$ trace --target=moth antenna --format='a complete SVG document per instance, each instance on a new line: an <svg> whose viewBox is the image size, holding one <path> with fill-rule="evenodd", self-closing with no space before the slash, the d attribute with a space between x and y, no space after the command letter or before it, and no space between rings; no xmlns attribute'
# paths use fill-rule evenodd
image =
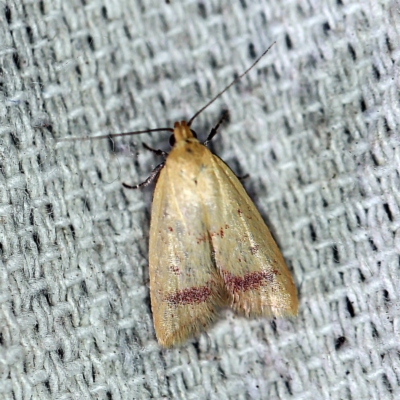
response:
<svg viewBox="0 0 400 400"><path fill-rule="evenodd" d="M82 138L80 137L69 137L57 139L56 142L71 141L80 141L98 139L106 139L125 136L136 135L145 133L149 133L163 131L168 131L173 133L173 129L171 128L157 128L153 129L150 129L146 130L136 131L121 133L102 135L101 136L87 137Z"/></svg>
<svg viewBox="0 0 400 400"><path fill-rule="evenodd" d="M155 128L157 129L152 129L112 134L103 135L92 137L69 137L57 139L56 142L71 141L81 141L97 139L107 139L117 137L136 135L155 132L166 131L173 133L175 131L171 128ZM253 64L234 80L218 94L213 98L199 110L191 117L187 124L190 127L194 119L220 97L235 84L249 72L269 51L276 42L273 42L253 63Z"/></svg>
<svg viewBox="0 0 400 400"><path fill-rule="evenodd" d="M187 125L190 127L194 119L202 112L207 108L215 101L220 97L243 77L264 57L276 42L273 42L253 63L250 67L239 76L230 83L229 85L213 98L199 110L194 114L188 122Z"/></svg>

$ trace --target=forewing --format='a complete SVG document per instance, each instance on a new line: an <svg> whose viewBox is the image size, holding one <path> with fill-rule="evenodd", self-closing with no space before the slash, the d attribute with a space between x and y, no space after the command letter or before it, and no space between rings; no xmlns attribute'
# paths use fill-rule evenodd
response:
<svg viewBox="0 0 400 400"><path fill-rule="evenodd" d="M212 250L204 214L205 210L198 192L202 190L192 178L196 173L167 167L163 167L157 182L153 198L149 250L150 278L150 288L152 309L155 329L158 340L165 347L179 344L203 330L214 320L219 307L228 303L228 296L221 276L212 259Z"/></svg>
<svg viewBox="0 0 400 400"><path fill-rule="evenodd" d="M258 211L235 175L223 161L216 156L212 156L215 165L214 172L219 183L220 191L218 209L210 209L210 228L209 232L215 254L215 262L221 273L230 296L231 305L234 310L249 316L291 316L297 314L298 304L296 289L290 273L276 244Z"/></svg>

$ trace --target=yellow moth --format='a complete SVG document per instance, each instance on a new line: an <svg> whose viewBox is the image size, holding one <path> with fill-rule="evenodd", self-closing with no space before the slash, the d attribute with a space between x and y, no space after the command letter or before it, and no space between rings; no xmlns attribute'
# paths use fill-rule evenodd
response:
<svg viewBox="0 0 400 400"><path fill-rule="evenodd" d="M249 316L288 316L297 314L297 299L295 286L280 252L263 220L238 179L227 165L194 137L186 122L175 123L174 132L175 143L159 174L153 197L149 245L150 291L155 330L160 344L167 347L181 343L210 325L221 307L230 306L237 312Z"/></svg>
<svg viewBox="0 0 400 400"><path fill-rule="evenodd" d="M219 124L213 129L204 145L198 141L190 127L194 118L252 68L266 53L268 49L247 70L192 117L189 121L176 122L173 129L169 128L101 136L96 138L121 136L152 131L168 130L173 132L174 144L164 163L158 166L147 181L137 186L123 185L128 188L135 188L146 185L157 177L152 204L149 249L149 266L151 303L155 330L158 341L164 347L179 345L207 328L217 317L220 308L231 307L236 313L251 317L281 317L297 315L298 305L296 288L290 273L276 244L262 218L240 182L230 168L207 148L206 144L216 134ZM153 150L159 154L164 152Z"/></svg>

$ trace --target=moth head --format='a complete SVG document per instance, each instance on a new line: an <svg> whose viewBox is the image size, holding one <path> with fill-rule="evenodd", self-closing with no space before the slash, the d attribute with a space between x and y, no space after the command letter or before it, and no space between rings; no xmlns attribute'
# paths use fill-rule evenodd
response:
<svg viewBox="0 0 400 400"><path fill-rule="evenodd" d="M183 120L183 121L179 122L175 122L174 127L173 133L170 137L169 142L171 146L171 147L175 145L175 143L192 138L196 138L197 140L197 134L188 126L187 122Z"/></svg>

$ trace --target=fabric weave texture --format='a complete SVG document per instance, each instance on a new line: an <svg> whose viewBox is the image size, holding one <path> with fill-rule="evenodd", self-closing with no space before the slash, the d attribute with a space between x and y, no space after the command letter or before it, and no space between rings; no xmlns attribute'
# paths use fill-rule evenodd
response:
<svg viewBox="0 0 400 400"><path fill-rule="evenodd" d="M2 0L0 4L0 399L396 399L400 398L400 294L400 96L400 4L395 0L170 0L82 0L54 1ZM192 127L204 139L225 108L230 116L210 147L239 175L250 174L243 183L276 238L298 287L300 305L298 318L277 320L239 318L227 309L208 332L176 349L161 350L154 335L148 285L148 241L152 188L128 192L121 185L142 182L162 159L142 148L142 142L168 151L168 134L143 135L112 140L57 142L57 138L90 136L174 125L174 121L187 119L245 69L275 40L276 44L255 69L198 117Z"/></svg>

